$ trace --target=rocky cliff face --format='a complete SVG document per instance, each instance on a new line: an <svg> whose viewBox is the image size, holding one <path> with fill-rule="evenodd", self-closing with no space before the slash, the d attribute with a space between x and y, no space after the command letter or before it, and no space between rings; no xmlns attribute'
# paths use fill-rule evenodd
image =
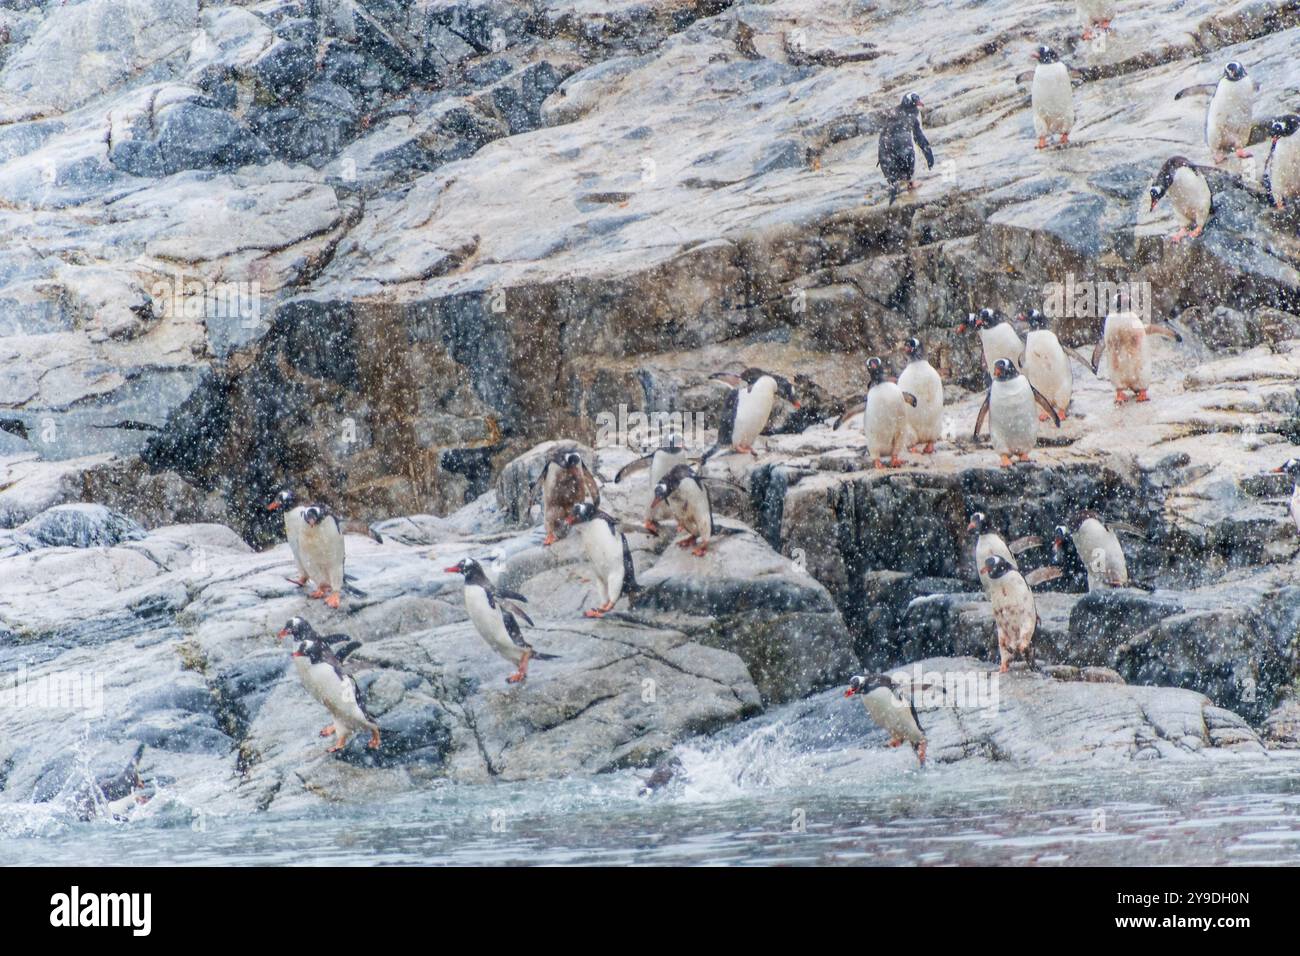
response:
<svg viewBox="0 0 1300 956"><path fill-rule="evenodd" d="M254 555L279 534L261 505L287 482L372 521L413 514L410 547L489 547L518 533L507 462L557 435L594 442L601 417L627 408L700 413L712 430L724 393L707 375L737 361L797 377L804 409L781 408L759 458L721 462L746 492L720 497L718 508L752 526L733 560L779 580L746 612L725 606L743 587L691 588L694 569L655 557L661 598L628 637L612 624L556 628L574 690L528 718L553 743L585 715L617 730L585 747L529 742L476 687L483 655L425 563L414 561L345 626L395 638L374 650L412 753L428 764L505 775L646 760L676 739L838 680L858 661L874 667L988 650L989 622L974 585L964 518L977 505L1014 533L1046 533L1073 508L1093 506L1143 527L1129 567L1159 590L1082 596L1077 573L1042 596L1046 648L1060 665L1114 667L1131 682L1189 687L1261 725L1275 705L1288 708L1296 669L1297 591L1284 483L1263 473L1294 453L1300 297L1296 219L1257 200L1267 144L1212 178L1217 215L1198 241L1170 244L1168 212L1146 212L1145 187L1169 154L1205 161L1204 104L1172 97L1240 59L1261 82L1257 119L1300 107L1292 63L1300 25L1296 2L1188 0L1173 10L1128 2L1104 41L1080 42L1072 4L674 0L272 0L243 4L164 0L0 1L0 315L0 514L16 563L54 554L71 566L65 609L40 606L39 587L5 599L6 667L26 660L95 663L88 648L128 641L160 666L131 665L171 688L178 665L194 698L167 721L212 723L214 760L231 752L263 800L289 772L274 757L289 719L257 708L284 668L265 636L295 602L270 586L284 557ZM1159 343L1152 405L1112 409L1105 384L1076 366L1078 411L1027 466L1004 472L967 440L984 378L977 338L953 330L969 309L1037 307L1071 283L1137 283L1158 318L1178 309L1185 342ZM861 432L824 425L861 386L864 355L891 356L907 334L921 335L949 384L950 438L926 467L882 475L861 469ZM1050 42L1083 72L1071 147L1035 152L1026 89L1015 81L1034 43ZM890 205L874 159L880 117L913 88L938 160L916 193ZM700 683L689 707L646 721L589 675L615 660L632 675L666 668ZM53 505L104 502L143 539L31 542ZM98 563L136 565L137 603L81 594ZM1084 346L1098 336L1097 310L1079 306L1057 320L1062 339ZM199 547L231 583L201 587L171 564ZM420 664L427 629L446 626L465 657ZM575 569L526 564L539 595ZM113 733L122 740L170 740L144 718ZM1266 728L1285 743L1295 722L1280 709ZM644 505L612 494L629 518ZM244 660L260 640L265 667ZM624 458L602 452L607 477Z"/></svg>

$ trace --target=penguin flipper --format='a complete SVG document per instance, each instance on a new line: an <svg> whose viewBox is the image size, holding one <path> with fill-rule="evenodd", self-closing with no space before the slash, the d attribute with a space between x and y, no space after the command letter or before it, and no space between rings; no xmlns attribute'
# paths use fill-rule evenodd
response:
<svg viewBox="0 0 1300 956"><path fill-rule="evenodd" d="M1176 330L1164 325L1149 324L1145 326L1145 332L1149 335L1159 335L1173 339L1177 342L1182 342L1182 336Z"/></svg>
<svg viewBox="0 0 1300 956"><path fill-rule="evenodd" d="M502 608L507 610L510 614L519 616L531 626L535 626L535 624L526 612L517 604L511 601L501 601Z"/></svg>
<svg viewBox="0 0 1300 956"><path fill-rule="evenodd" d="M722 381L729 385L732 389L741 387L744 383L742 378L735 373L719 371L714 373L709 376L710 380Z"/></svg>
<svg viewBox="0 0 1300 956"><path fill-rule="evenodd" d="M920 122L919 116L913 117L912 130L912 137L916 144L920 149L925 157L927 162L927 168L933 168L934 162L934 156L929 143L923 132Z"/></svg>
<svg viewBox="0 0 1300 956"><path fill-rule="evenodd" d="M652 454L644 456L624 466L615 474L614 483L619 483L624 477L649 468L653 457L653 452Z"/></svg>
<svg viewBox="0 0 1300 956"><path fill-rule="evenodd" d="M974 438L978 439L980 432L989 413L990 409L991 393L991 388L986 397L979 410L973 434Z"/></svg>
<svg viewBox="0 0 1300 956"><path fill-rule="evenodd" d="M913 407L917 407L918 403L917 397L913 394L908 392L902 392L903 399L908 406Z"/></svg>
<svg viewBox="0 0 1300 956"><path fill-rule="evenodd" d="M733 442L734 426L739 404L740 390L738 385L731 390L727 396L719 425L718 436L718 445L730 447Z"/></svg>
<svg viewBox="0 0 1300 956"><path fill-rule="evenodd" d="M1008 548L1013 555L1017 555L1025 551L1042 546L1043 542L1040 536L1033 535L1029 535L1014 540L1008 543Z"/></svg>
<svg viewBox="0 0 1300 956"><path fill-rule="evenodd" d="M1055 408L1049 400L1031 384L1030 387L1036 403L1048 413L1057 428L1060 428L1060 418Z"/></svg>
<svg viewBox="0 0 1300 956"><path fill-rule="evenodd" d="M836 421L833 430L841 427L844 422L858 414L865 412L866 406L866 399L845 409Z"/></svg>
<svg viewBox="0 0 1300 956"><path fill-rule="evenodd" d="M1185 97L1195 95L1213 95L1217 90L1217 84L1200 84L1187 87L1181 90L1175 95L1174 99L1179 100Z"/></svg>
<svg viewBox="0 0 1300 956"><path fill-rule="evenodd" d="M1142 530L1131 524L1124 522L1112 522L1109 526L1110 530L1119 532L1123 532L1135 536L1145 538L1146 536Z"/></svg>
<svg viewBox="0 0 1300 956"><path fill-rule="evenodd" d="M1072 346L1067 346L1063 345L1062 348L1066 355L1074 359L1085 367L1095 371L1093 362Z"/></svg>
<svg viewBox="0 0 1300 956"><path fill-rule="evenodd" d="M642 588L635 578L635 569L629 544L626 535L621 535L624 575L622 589L625 594L629 595L629 601L631 601L631 596L640 592Z"/></svg>
<svg viewBox="0 0 1300 956"><path fill-rule="evenodd" d="M511 612L507 610L503 606L501 611L503 622L510 637L515 645L523 649L530 649L530 645L524 640L521 630L517 621Z"/></svg>
<svg viewBox="0 0 1300 956"><path fill-rule="evenodd" d="M1025 582L1031 587L1059 578L1063 575L1062 569L1052 565L1048 565L1029 572L1024 575Z"/></svg>
<svg viewBox="0 0 1300 956"><path fill-rule="evenodd" d="M1015 78L1015 83L1020 84L1031 81L1036 71L1032 69L1018 74Z"/></svg>
<svg viewBox="0 0 1300 956"><path fill-rule="evenodd" d="M1094 348L1090 363L1089 363L1094 375L1098 374L1100 366L1100 361L1104 352L1105 346L1105 340L1104 336L1095 344Z"/></svg>
<svg viewBox="0 0 1300 956"><path fill-rule="evenodd" d="M335 652L337 659L341 662L345 661L348 656L363 646L361 641L350 641Z"/></svg>
<svg viewBox="0 0 1300 956"><path fill-rule="evenodd" d="M518 602L527 603L528 599L520 593L512 590L498 587L493 589L496 596Z"/></svg>

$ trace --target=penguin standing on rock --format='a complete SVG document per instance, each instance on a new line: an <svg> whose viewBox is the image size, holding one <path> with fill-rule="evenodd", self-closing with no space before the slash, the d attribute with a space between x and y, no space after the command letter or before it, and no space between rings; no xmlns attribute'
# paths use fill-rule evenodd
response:
<svg viewBox="0 0 1300 956"><path fill-rule="evenodd" d="M955 329L960 334L974 327L979 333L987 370L992 377L995 365L999 359L1006 359L1016 366L1020 366L1024 352L1024 344L1015 328L1005 315L999 311L985 307L977 314L969 314Z"/></svg>
<svg viewBox="0 0 1300 956"><path fill-rule="evenodd" d="M977 534L974 550L975 566L977 570L983 568L988 558L995 555L1002 558L1015 570L1020 570L1015 555L1042 545L1042 540L1036 536L1027 536L1014 540L1008 544L993 528L985 512L976 511L971 515L966 531ZM988 579L980 574L981 585L987 592L989 585Z"/></svg>
<svg viewBox="0 0 1300 956"><path fill-rule="evenodd" d="M1004 358L997 361L994 370L994 380L978 415L974 433L977 439L987 416L993 449L1000 454L1002 467L1011 467L1013 455L1026 462L1037 441L1038 420L1035 412L1035 403L1044 410L1057 428L1060 424L1059 417L1051 402L1033 387L1025 376L1021 375L1010 360Z"/></svg>
<svg viewBox="0 0 1300 956"><path fill-rule="evenodd" d="M714 522L710 497L706 483L711 480L698 475L686 464L675 467L655 486L653 504L667 503L679 527L688 535L677 543L680 548L692 548L692 553L698 557L704 556L713 537L722 534L735 533L735 529L718 528Z"/></svg>
<svg viewBox="0 0 1300 956"><path fill-rule="evenodd" d="M1076 6L1083 26L1082 39L1091 40L1095 35L1094 29L1104 32L1110 31L1110 25L1116 14L1116 0L1076 0Z"/></svg>
<svg viewBox="0 0 1300 956"><path fill-rule="evenodd" d="M1059 136L1059 146L1068 145L1068 136L1074 124L1075 114L1073 106L1070 70L1051 46L1041 45L1030 55L1039 62L1033 73L1031 99L1035 131L1038 138L1036 149L1047 149L1049 139L1054 135Z"/></svg>
<svg viewBox="0 0 1300 956"><path fill-rule="evenodd" d="M919 112L924 105L916 92L908 92L886 119L880 133L878 147L878 164L889 186L889 206L894 203L900 188L915 190L915 147L919 147L926 159L928 169L934 166L934 155L922 129Z"/></svg>
<svg viewBox="0 0 1300 956"><path fill-rule="evenodd" d="M516 592L493 586L481 565L472 558L465 558L455 565L444 569L446 573L461 574L465 578L464 599L467 612L478 633L492 650L516 666L516 671L506 678L507 683L520 683L526 679L530 659L553 660L558 656L538 652L524 639L516 617L521 617L532 627L533 621L517 602L526 602L526 598Z"/></svg>
<svg viewBox="0 0 1300 956"><path fill-rule="evenodd" d="M903 344L903 349L908 357L908 363L899 377L898 386L905 396L909 394L916 398L915 405L907 404L904 410L905 419L910 429L913 443L909 450L925 454L933 453L936 443L942 436L944 391L941 377L927 359L924 346L918 338L910 337Z"/></svg>
<svg viewBox="0 0 1300 956"><path fill-rule="evenodd" d="M912 746L921 767L925 766L927 741L919 720L911 694L903 695L901 686L888 676L879 674L853 676L844 694L845 698L857 696L862 700L865 710L874 722L891 735L890 747L897 747L906 742Z"/></svg>
<svg viewBox="0 0 1300 956"><path fill-rule="evenodd" d="M318 589L308 596L313 599L324 598L325 605L338 609L343 589L362 597L365 593L349 583L345 573L345 547L344 530L364 532L381 544L383 536L359 523L343 522L324 504L311 504L301 511L303 526L298 536L300 563Z"/></svg>
<svg viewBox="0 0 1300 956"><path fill-rule="evenodd" d="M870 385L864 402L845 410L836 423L836 429L849 418L861 411L865 413L863 423L868 452L875 468L900 467L907 464L900 456L908 433L906 408L919 405L917 397L904 392L896 383L886 380L883 360L873 356L866 361Z"/></svg>
<svg viewBox="0 0 1300 956"><path fill-rule="evenodd" d="M701 459L701 465L724 448L730 448L736 452L757 455L752 446L768 423L776 396L780 395L797 409L801 406L790 382L781 376L751 367L739 374L719 372L712 375L710 379L724 382L731 387L720 421L717 444L704 453Z"/></svg>
<svg viewBox="0 0 1300 956"><path fill-rule="evenodd" d="M349 655L362 646L360 642L350 640L347 635L338 634L322 636L303 618L295 616L289 620L277 634L277 639L282 642L286 638L292 638L295 647L307 642L319 642L330 648L339 664L344 662ZM313 681L310 671L312 664L308 656L293 654L291 659L300 681L311 696L328 709L325 693L329 686L328 682ZM337 730L335 722L320 730L319 737L334 737ZM344 644L339 649L332 648L338 644Z"/></svg>
<svg viewBox="0 0 1300 956"><path fill-rule="evenodd" d="M595 478L577 451L570 447L556 449L549 454L530 492L530 504L540 487L542 495L543 519L546 532L542 547L548 547L554 543L565 526L565 520L575 504L588 499L598 507L600 502L599 488Z"/></svg>
<svg viewBox="0 0 1300 956"><path fill-rule="evenodd" d="M1240 159L1250 158L1251 154L1246 151L1252 133L1254 100L1258 86L1240 62L1232 61L1227 64L1218 83L1193 86L1179 91L1175 96L1176 101L1192 94L1213 93L1207 115L1205 129L1206 142L1212 152L1215 164L1221 164L1231 151Z"/></svg>
<svg viewBox="0 0 1300 956"><path fill-rule="evenodd" d="M1102 355L1107 357L1109 378L1116 391L1115 404L1123 404L1128 400L1124 390L1132 391L1137 402L1147 402L1151 376L1151 366L1149 336L1153 334L1165 336L1181 342L1181 335L1166 326L1144 324L1132 308L1129 296L1122 292L1116 295L1114 308L1109 312L1105 320L1102 337L1094 348L1091 363L1094 374L1098 372Z"/></svg>
<svg viewBox="0 0 1300 956"><path fill-rule="evenodd" d="M293 490L284 489L266 506L268 511L282 511L284 528L289 546L299 573L299 577L287 579L299 587L305 587L311 577L303 562L301 554L301 534L305 523L302 516L307 507L299 504Z"/></svg>
<svg viewBox="0 0 1300 956"><path fill-rule="evenodd" d="M1293 483L1288 509L1296 528L1300 533L1300 459L1290 458L1282 465L1277 468L1273 469L1274 473L1279 473L1287 475Z"/></svg>
<svg viewBox="0 0 1300 956"><path fill-rule="evenodd" d="M1139 536L1141 531L1126 524L1115 523L1113 528L1108 528L1095 511L1082 511L1074 518L1071 526L1059 525L1054 530L1054 554L1060 561L1068 540L1072 543L1087 572L1088 590L1092 591L1107 587L1128 587L1132 584L1121 544L1115 532L1116 528Z"/></svg>
<svg viewBox="0 0 1300 956"><path fill-rule="evenodd" d="M635 578L635 569L628 541L616 518L585 502L576 505L566 521L577 529L594 572L601 603L597 608L585 610L584 617L600 617L612 610L621 596L627 593L630 603L641 589Z"/></svg>
<svg viewBox="0 0 1300 956"><path fill-rule="evenodd" d="M1168 238L1175 244L1185 238L1196 238L1200 236L1214 210L1213 197L1210 188L1199 167L1183 156L1174 156L1167 160L1158 173L1150 190L1150 210L1154 211L1161 199L1167 196L1176 215L1184 225Z"/></svg>
<svg viewBox="0 0 1300 956"><path fill-rule="evenodd" d="M1037 633L1040 622L1031 586L1060 576L1060 569L1052 567L1041 568L1022 576L1008 561L998 555L990 555L980 569L980 574L988 579L988 593L992 604L1000 659L999 673L1007 673L1012 658L1022 655L1032 668L1034 661L1033 640Z"/></svg>
<svg viewBox="0 0 1300 956"><path fill-rule="evenodd" d="M645 519L645 526L653 535L658 533L658 520L666 510L666 505L653 506L654 488L675 466L687 463L687 452L680 436L674 433L668 440L649 454L637 459L620 469L615 476L615 484L639 470L649 469L650 500Z"/></svg>
<svg viewBox="0 0 1300 956"><path fill-rule="evenodd" d="M1067 353L1050 327L1050 320L1040 310L1032 309L1023 316L1029 328L1026 338L1022 370L1032 386L1044 395L1056 410L1060 419L1065 420L1072 396L1073 374ZM1040 421L1045 421L1049 415L1042 411L1039 416Z"/></svg>
<svg viewBox="0 0 1300 956"><path fill-rule="evenodd" d="M312 697L323 703L335 720L329 729L333 729L336 742L325 751L329 754L343 750L355 732L366 730L370 732L369 749L377 749L382 745L379 723L367 709L365 699L354 677L344 671L341 659L333 652L325 641L318 639L306 639L299 642L293 654L296 662L305 660L305 669L299 671L305 685Z"/></svg>
<svg viewBox="0 0 1300 956"><path fill-rule="evenodd" d="M1300 199L1300 134L1300 114L1287 114L1273 120L1269 126L1269 133L1272 138L1272 144L1266 165L1270 187L1270 198L1277 210L1283 209L1287 200Z"/></svg>

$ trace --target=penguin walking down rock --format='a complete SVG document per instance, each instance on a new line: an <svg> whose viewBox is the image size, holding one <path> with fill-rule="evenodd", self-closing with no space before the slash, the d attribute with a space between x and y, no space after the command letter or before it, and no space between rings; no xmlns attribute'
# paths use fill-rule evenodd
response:
<svg viewBox="0 0 1300 956"><path fill-rule="evenodd" d="M302 527L298 535L300 563L317 588L309 597L313 599L324 598L325 604L332 608L339 608L342 591L346 590L356 595L365 596L365 592L352 585L345 574L345 547L344 530L364 532L381 544L382 536L358 522L344 522L324 504L311 504L302 511Z"/></svg>
<svg viewBox="0 0 1300 956"><path fill-rule="evenodd" d="M1287 201L1300 199L1300 134L1300 115L1292 113L1276 118L1269 124L1269 133L1272 138L1272 144L1266 166L1270 188L1270 197L1273 204L1279 210L1284 208Z"/></svg>
<svg viewBox="0 0 1300 956"><path fill-rule="evenodd" d="M1122 530L1135 535L1141 535L1140 530L1118 522L1109 527L1102 521L1100 515L1092 511L1084 511L1076 515L1070 525L1058 525L1054 530L1054 553L1059 562L1068 540L1073 545L1087 572L1088 590L1092 591L1107 587L1127 587L1132 586L1123 549L1115 531Z"/></svg>
<svg viewBox="0 0 1300 956"><path fill-rule="evenodd" d="M635 460L622 468L616 474L614 480L616 484L638 471L649 468L650 500L648 504L644 525L653 535L659 532L658 521L667 514L667 504L654 505L654 488L668 472L678 465L687 463L688 459L686 450L680 435L674 433L651 453Z"/></svg>
<svg viewBox="0 0 1300 956"><path fill-rule="evenodd" d="M915 189L915 148L919 147L926 159L928 168L934 168L934 155L921 126L919 111L923 106L920 96L914 92L908 92L885 120L879 136L878 151L878 164L889 186L889 206L894 203L901 187L910 191Z"/></svg>
<svg viewBox="0 0 1300 956"><path fill-rule="evenodd" d="M1231 152L1241 159L1250 158L1251 154L1246 151L1252 132L1254 103L1257 85L1240 62L1232 61L1227 64L1217 84L1202 84L1180 90L1175 96L1175 100L1198 94L1212 94L1205 125L1205 137L1216 165L1222 163Z"/></svg>
<svg viewBox="0 0 1300 956"><path fill-rule="evenodd" d="M282 511L285 534L299 574L297 578L287 579L299 587L305 587L310 578L301 555L301 533L305 523L302 516L307 507L298 503L295 493L290 489L282 489L266 507L268 511Z"/></svg>
<svg viewBox="0 0 1300 956"><path fill-rule="evenodd" d="M868 452L875 468L900 467L907 464L900 456L908 434L908 423L905 411L909 406L916 407L919 403L917 397L904 392L896 383L886 380L883 360L873 356L866 362L869 379L869 389L864 401L845 410L836 423L836 428L860 412L864 413L863 422Z"/></svg>
<svg viewBox="0 0 1300 956"><path fill-rule="evenodd" d="M286 638L290 638L296 648L304 642L319 642L329 647L340 664L352 653L361 647L361 642L353 641L346 635L341 634L321 635L303 618L295 616L289 620L277 634L277 639L282 642ZM324 693L329 684L312 681L310 673L311 662L308 656L293 654L291 659L300 681L311 696L328 709ZM330 723L319 732L320 737L334 737L337 731L336 724Z"/></svg>
<svg viewBox="0 0 1300 956"><path fill-rule="evenodd" d="M540 488L542 497L543 519L546 535L542 543L544 548L552 545L566 528L565 521L573 506L587 499L598 507L600 502L599 487L595 478L577 451L569 447L555 449L548 456L537 479L532 486L529 499L531 504Z"/></svg>
<svg viewBox="0 0 1300 956"><path fill-rule="evenodd" d="M1093 39L1097 31L1108 32L1112 21L1116 14L1116 0L1076 0L1076 6L1083 26L1082 39L1087 40Z"/></svg>
<svg viewBox="0 0 1300 956"><path fill-rule="evenodd" d="M983 567L988 557L995 555L1001 557L1015 570L1020 570L1015 556L1042 545L1042 539L1033 535L1021 537L1008 543L993 528L988 516L983 511L977 511L971 514L966 530L977 535L974 550L974 563L977 571ZM987 578L980 574L981 585L987 592L989 585Z"/></svg>
<svg viewBox="0 0 1300 956"><path fill-rule="evenodd" d="M1176 215L1182 223L1182 227L1168 238L1176 243L1185 238L1196 238L1200 236L1214 210L1212 192L1199 167L1183 156L1174 156L1167 160L1161 168L1149 190L1151 211L1155 210L1161 199L1167 196Z"/></svg>
<svg viewBox="0 0 1300 956"><path fill-rule="evenodd" d="M1061 576L1060 568L1044 567L1023 576L1005 559L997 555L989 555L979 573L988 579L988 594L992 604L1000 661L999 672L1006 673L1012 660L1018 656L1024 657L1031 667L1035 664L1032 642L1037 633L1040 622L1031 586Z"/></svg>
<svg viewBox="0 0 1300 956"><path fill-rule="evenodd" d="M898 747L905 742L910 744L917 756L921 767L925 766L927 741L916 711L910 685L901 685L888 676L882 674L854 675L844 694L846 698L856 696L862 700L865 710L874 722L891 735L889 747Z"/></svg>
<svg viewBox="0 0 1300 956"><path fill-rule="evenodd" d="M1288 509L1298 533L1300 530L1300 459L1290 458L1280 466L1274 469L1273 472L1287 475L1293 483L1291 495L1289 500Z"/></svg>
<svg viewBox="0 0 1300 956"><path fill-rule="evenodd" d="M1024 344L1015 328L1006 316L999 311L985 307L977 314L969 314L955 329L960 334L972 328L978 330L988 374L993 377L995 365L999 359L1006 359L1019 368L1024 354Z"/></svg>
<svg viewBox="0 0 1300 956"><path fill-rule="evenodd" d="M1073 373L1066 350L1050 327L1050 319L1039 310L1033 309L1023 316L1029 328L1026 338L1022 370L1032 386L1045 396L1056 410L1061 421L1066 418L1072 396L1073 382ZM1047 412L1040 412L1039 419L1044 422L1048 417Z"/></svg>
<svg viewBox="0 0 1300 956"><path fill-rule="evenodd" d="M797 409L801 407L791 383L781 376L751 366L738 375L726 372L715 373L709 378L726 383L731 387L719 422L718 443L701 456L701 465L726 447L736 452L757 455L752 446L767 425L777 396L781 396Z"/></svg>
<svg viewBox="0 0 1300 956"><path fill-rule="evenodd" d="M334 718L333 726L335 741L325 752L332 753L343 750L353 735L361 730L370 731L369 749L378 749L381 745L381 736L378 721L367 709L365 699L354 677L345 671L341 660L323 640L309 638L299 642L293 653L294 661L304 660L306 667L298 671L310 695L322 703Z"/></svg>
<svg viewBox="0 0 1300 956"><path fill-rule="evenodd" d="M1059 136L1059 146L1067 145L1069 134L1074 124L1075 114L1072 98L1072 82L1069 69L1053 48L1047 45L1041 45L1030 55L1039 62L1033 73L1031 92L1031 102L1038 149L1046 149L1052 136Z"/></svg>
<svg viewBox="0 0 1300 956"><path fill-rule="evenodd" d="M1099 371L1101 358L1106 355L1109 379L1116 391L1115 404L1122 404L1128 400L1125 391L1131 391L1138 402L1146 402L1151 378L1150 335L1160 335L1182 342L1181 335L1166 326L1143 323L1132 307L1130 298L1123 292L1116 296L1115 306L1106 316L1102 337L1095 346L1091 361L1094 374Z"/></svg>
<svg viewBox="0 0 1300 956"><path fill-rule="evenodd" d="M714 522L707 482L717 480L698 475L688 464L675 466L655 487L653 504L667 503L680 529L686 532L687 536L677 542L678 547L685 549L690 548L695 556L704 556L713 537L724 534L736 533L736 529L720 528Z"/></svg>
<svg viewBox="0 0 1300 956"><path fill-rule="evenodd" d="M932 454L937 441L942 437L944 392L942 378L927 359L925 349L919 338L910 337L903 344L903 349L908 357L908 363L899 377L898 386L905 395L913 395L916 400L915 405L907 404L904 410L905 419L910 430L913 443L910 447L911 451L926 454Z"/></svg>
<svg viewBox="0 0 1300 956"><path fill-rule="evenodd" d="M635 578L635 569L626 535L615 518L584 501L576 506L566 520L577 529L593 569L601 603L598 607L584 611L585 617L600 617L612 610L622 594L628 595L630 604L641 589Z"/></svg>
<svg viewBox="0 0 1300 956"><path fill-rule="evenodd" d="M495 587L480 564L472 558L464 558L454 566L443 568L446 573L461 574L464 578L464 599L467 612L478 633L492 650L516 666L516 671L506 678L507 683L520 683L526 679L530 660L558 660L558 655L539 653L524 639L516 615L534 627L533 621L519 604L528 601L524 596L513 591Z"/></svg>
<svg viewBox="0 0 1300 956"><path fill-rule="evenodd" d="M1026 377L1020 374L1010 360L1004 358L997 361L994 371L994 380L979 411L973 436L977 438L987 417L993 449L999 453L1002 467L1011 467L1013 456L1028 462L1030 453L1037 444L1038 421L1035 404L1044 410L1055 426L1059 428L1060 419L1052 403L1032 386Z"/></svg>

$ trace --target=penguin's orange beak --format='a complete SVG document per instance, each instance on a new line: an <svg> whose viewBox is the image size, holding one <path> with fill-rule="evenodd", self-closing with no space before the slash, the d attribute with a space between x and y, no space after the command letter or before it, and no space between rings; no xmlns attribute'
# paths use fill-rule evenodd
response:
<svg viewBox="0 0 1300 956"><path fill-rule="evenodd" d="M1282 473L1284 469L1280 466L1270 470L1273 473Z"/></svg>
<svg viewBox="0 0 1300 956"><path fill-rule="evenodd" d="M977 530L975 522L971 521L973 522L968 523L967 529L968 533Z"/></svg>
<svg viewBox="0 0 1300 956"><path fill-rule="evenodd" d="M461 568L454 566L452 567L447 567L443 569L445 573L461 573Z"/></svg>
<svg viewBox="0 0 1300 956"><path fill-rule="evenodd" d="M795 409L801 409L801 403L797 400L792 400L792 404Z"/></svg>
<svg viewBox="0 0 1300 956"><path fill-rule="evenodd" d="M978 570L980 575L984 575L988 574L988 569L984 567L982 567Z"/></svg>
<svg viewBox="0 0 1300 956"><path fill-rule="evenodd" d="M269 503L266 507L267 511L273 512L279 510L281 503L278 499Z"/></svg>
<svg viewBox="0 0 1300 956"><path fill-rule="evenodd" d="M304 656L303 654L295 650L291 655L291 657L296 658L300 658Z"/></svg>
<svg viewBox="0 0 1300 956"><path fill-rule="evenodd" d="M277 634L277 639L280 640L290 635L289 629L287 627L280 630Z"/></svg>
<svg viewBox="0 0 1300 956"><path fill-rule="evenodd" d="M1154 211L1158 203L1158 198L1152 197L1150 205L1150 211Z"/></svg>
<svg viewBox="0 0 1300 956"><path fill-rule="evenodd" d="M848 698L854 696L856 692L851 686L850 688L846 689L844 693L844 697Z"/></svg>
<svg viewBox="0 0 1300 956"><path fill-rule="evenodd" d="M963 322L959 323L955 330L958 333L962 333L966 332L967 328L967 322Z"/></svg>

